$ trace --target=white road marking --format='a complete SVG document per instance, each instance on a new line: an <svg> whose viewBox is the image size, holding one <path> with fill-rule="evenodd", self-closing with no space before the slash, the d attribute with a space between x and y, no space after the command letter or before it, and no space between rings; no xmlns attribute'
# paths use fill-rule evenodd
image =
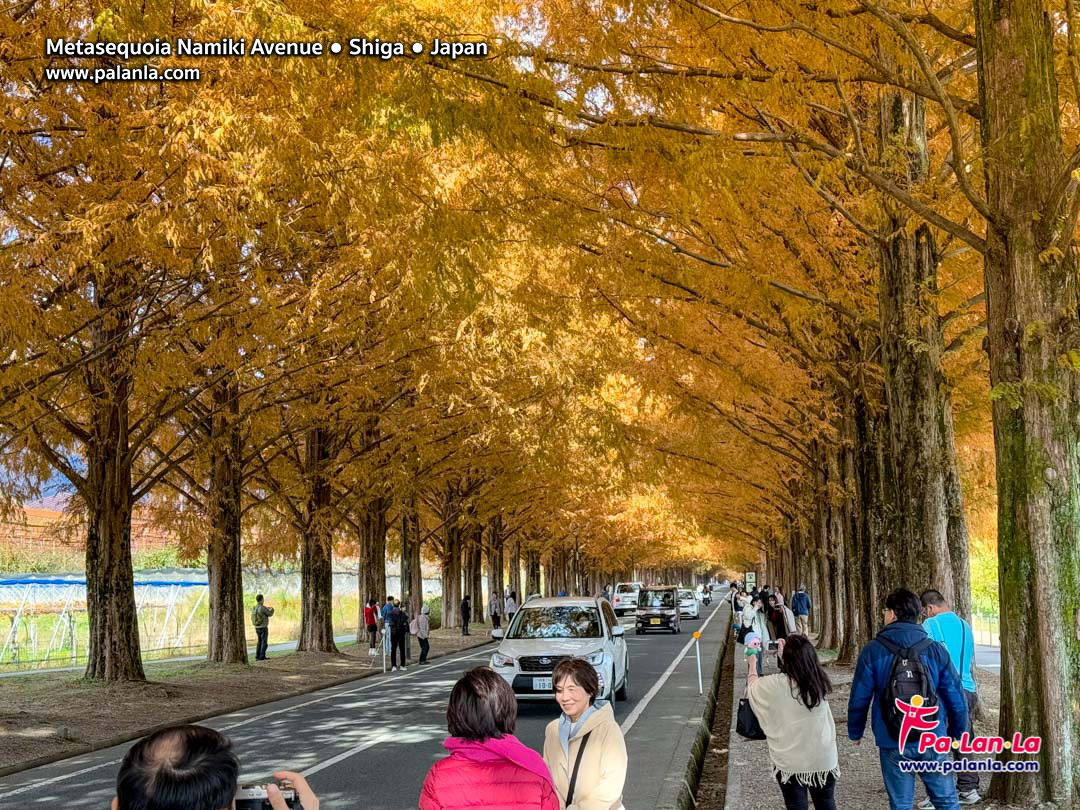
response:
<svg viewBox="0 0 1080 810"><path fill-rule="evenodd" d="M386 740L392 739L399 734L398 730L397 729L387 730L379 734L374 738L345 751L323 762L316 764L301 772L302 776L307 777L338 763L362 751L372 747Z"/></svg>
<svg viewBox="0 0 1080 810"><path fill-rule="evenodd" d="M230 725L222 727L221 731L228 731L248 724L253 722L284 713L293 712L299 709L328 700L355 694L385 685L388 680L378 680L377 682L346 691L324 696L292 706L272 711L262 713ZM394 682L404 680L448 665L480 656L490 656L490 652L485 651L481 653L473 653L440 663L422 667L415 665L413 670L406 670L405 674L386 673L393 676Z"/></svg>
<svg viewBox="0 0 1080 810"><path fill-rule="evenodd" d="M652 700L669 678L675 669L687 654L693 645L695 641L692 637L671 664L627 717L621 725L621 730L624 736L630 731ZM701 625L698 629L703 635L705 629L715 616L720 612L721 606L718 606L712 613Z"/></svg>
<svg viewBox="0 0 1080 810"><path fill-rule="evenodd" d="M327 700L351 695L411 677L422 672L427 672L465 660L488 654L487 652L469 654L428 666L422 667L415 665L415 670L401 675L396 675L392 678L379 679L375 682L355 689L338 692L283 709L263 713L234 724L223 727L222 731L229 730L263 718L295 710ZM0 794L0 799L11 797L36 789L72 779L85 774L118 764L122 760L117 759L104 762L75 771L46 779L33 782ZM364 749L360 747L344 754L350 755ZM340 759L329 760L330 765L346 756L339 754ZM321 771L326 764L313 766Z"/></svg>

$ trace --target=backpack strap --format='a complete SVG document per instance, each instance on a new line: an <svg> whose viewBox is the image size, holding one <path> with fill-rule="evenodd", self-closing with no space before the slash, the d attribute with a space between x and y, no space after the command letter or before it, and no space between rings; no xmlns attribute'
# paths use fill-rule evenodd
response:
<svg viewBox="0 0 1080 810"><path fill-rule="evenodd" d="M959 668L960 683L961 691L964 691L963 682L963 677L964 657L966 650L966 641L967 629L966 624L961 618L961 633L962 641Z"/></svg>
<svg viewBox="0 0 1080 810"><path fill-rule="evenodd" d="M573 802L574 792L582 757L589 738L592 732L590 731L584 735L579 746L574 765L570 779L566 801L568 808Z"/></svg>

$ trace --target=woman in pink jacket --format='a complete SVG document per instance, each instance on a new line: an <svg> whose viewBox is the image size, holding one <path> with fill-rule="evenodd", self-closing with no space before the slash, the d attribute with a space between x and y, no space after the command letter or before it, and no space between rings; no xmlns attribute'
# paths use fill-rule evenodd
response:
<svg viewBox="0 0 1080 810"><path fill-rule="evenodd" d="M560 810L560 803L547 766L539 754L521 743L513 734L516 725L517 701L509 685L490 668L479 667L466 672L453 689L447 711L449 737L443 745L451 754L433 766L426 777L419 803L420 810Z"/></svg>

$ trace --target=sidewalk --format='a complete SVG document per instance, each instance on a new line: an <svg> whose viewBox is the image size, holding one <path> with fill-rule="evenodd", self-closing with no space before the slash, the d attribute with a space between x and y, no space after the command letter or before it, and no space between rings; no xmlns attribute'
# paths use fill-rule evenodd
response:
<svg viewBox="0 0 1080 810"><path fill-rule="evenodd" d="M837 742L841 774L835 793L836 807L866 810L887 810L889 805L881 777L878 751L868 724L861 746L856 746L847 738L847 705L854 667L838 665L826 659L832 651L822 651L820 656L834 688L829 701L837 728ZM733 698L725 810L772 810L783 805L782 796L773 776L766 741L748 741L735 732L739 698L745 695L747 665L743 645L735 645ZM986 720L976 724L976 730L983 733L996 733L998 699L996 674L979 673L979 689L986 713ZM764 670L766 675L777 672L775 656L766 655ZM916 805L927 796L916 778ZM1005 809L985 802L974 806L984 810ZM979 792L983 794L989 785L988 776L982 775Z"/></svg>

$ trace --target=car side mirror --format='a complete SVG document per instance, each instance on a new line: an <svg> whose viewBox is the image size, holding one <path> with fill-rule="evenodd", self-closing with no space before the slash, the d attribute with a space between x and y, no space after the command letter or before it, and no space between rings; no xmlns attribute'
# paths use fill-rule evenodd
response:
<svg viewBox="0 0 1080 810"><path fill-rule="evenodd" d="M492 629L491 632L491 637L494 639L500 639L504 638L504 631L501 629Z"/></svg>
<svg viewBox="0 0 1080 810"><path fill-rule="evenodd" d="M612 628L612 633L613 637L621 637L625 635L625 628L620 625L617 625Z"/></svg>

